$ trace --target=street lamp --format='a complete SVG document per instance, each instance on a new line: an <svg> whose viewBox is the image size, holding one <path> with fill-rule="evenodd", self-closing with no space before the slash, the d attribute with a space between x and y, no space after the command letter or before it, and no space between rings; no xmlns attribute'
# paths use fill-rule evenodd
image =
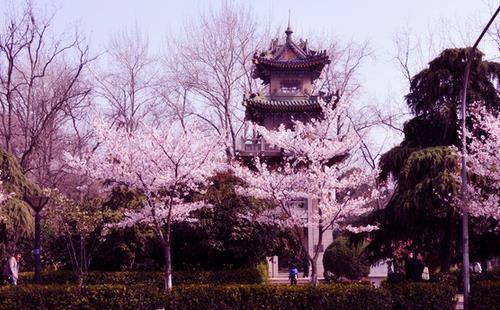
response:
<svg viewBox="0 0 500 310"><path fill-rule="evenodd" d="M41 270L40 247L40 241L41 229L40 222L41 220L40 213L43 208L47 203L49 199L49 197L41 195L34 195L26 193L25 192L24 197L25 200L35 212L35 231L34 256L35 266L34 283L41 283Z"/></svg>
<svg viewBox="0 0 500 310"><path fill-rule="evenodd" d="M490 26L496 17L500 10L500 6L499 6L482 32L472 47L468 52L466 65L464 74L462 96L461 109L462 145L461 164L462 162L461 177L462 183L461 188L462 226L463 258L463 282L464 304L464 309L469 310L470 277L469 266L470 266L469 257L469 243L467 203L467 182L466 159L466 151L467 153L466 144L466 110L467 90L471 66L475 51L479 43Z"/></svg>

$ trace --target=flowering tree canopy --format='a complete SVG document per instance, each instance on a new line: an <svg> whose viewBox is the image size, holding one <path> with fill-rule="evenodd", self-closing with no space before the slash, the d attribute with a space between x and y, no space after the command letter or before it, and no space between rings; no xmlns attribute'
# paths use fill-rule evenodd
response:
<svg viewBox="0 0 500 310"><path fill-rule="evenodd" d="M285 157L282 165L274 168L256 158L253 169L241 166L234 167L235 173L247 183L248 187L241 190L248 195L275 201L276 207L258 215L257 219L263 221L273 221L282 226L292 228L299 240L303 240L303 227L311 224L317 226L319 233L318 244L321 244L323 235L327 230L348 228L355 231L364 231L376 229L375 225L359 228L348 226L351 220L371 210L371 203L376 194L372 189L372 174L367 174L361 169L350 167L349 160L359 140L358 136L349 129L342 131L342 114L346 109L346 104L340 104L334 109L323 102L323 117L306 123L294 120L292 130L282 125L276 130L270 130L260 126L254 126L267 143L282 149ZM316 272L319 247L309 257L312 267L312 285L316 284L317 276ZM316 206L307 210L297 207L296 199L312 198ZM303 250L307 253L308 245L303 243Z"/></svg>
<svg viewBox="0 0 500 310"><path fill-rule="evenodd" d="M496 220L500 220L500 156L499 152L500 148L500 120L494 115L486 111L484 107L474 107L472 111L473 127L478 134L469 133L468 136L471 140L467 157L467 161L469 169L473 176L472 185L468 190L468 212L474 216L480 216L491 217Z"/></svg>
<svg viewBox="0 0 500 310"><path fill-rule="evenodd" d="M171 241L171 221L186 219L191 211L203 205L202 203L193 202L192 195L205 187L208 178L214 173L220 162L219 141L211 135L207 135L198 124L194 123L187 127L172 126L159 129L144 125L135 131L129 132L123 129L113 129L103 122L97 122L95 129L98 146L97 150L85 157L68 157L72 166L92 177L116 185L123 185L139 191L144 196L145 204L141 210L127 210L120 226L129 226L140 222L149 224L153 226L157 235L164 247L166 261L165 280L166 289L171 289L170 245Z"/></svg>

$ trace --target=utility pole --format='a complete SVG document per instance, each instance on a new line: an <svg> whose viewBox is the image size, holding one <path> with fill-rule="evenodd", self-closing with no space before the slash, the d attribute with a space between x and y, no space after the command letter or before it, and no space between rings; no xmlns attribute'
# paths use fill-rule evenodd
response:
<svg viewBox="0 0 500 310"><path fill-rule="evenodd" d="M471 66L477 46L500 11L500 6L499 6L482 32L472 47L467 54L467 61L464 74L461 107L462 138L461 145L462 143L461 161L462 165L461 174L461 197L462 219L462 231L463 253L463 282L464 304L464 310L469 310L470 278L469 243L468 221L467 198L467 181L466 156L467 152L466 143L466 110L467 90Z"/></svg>

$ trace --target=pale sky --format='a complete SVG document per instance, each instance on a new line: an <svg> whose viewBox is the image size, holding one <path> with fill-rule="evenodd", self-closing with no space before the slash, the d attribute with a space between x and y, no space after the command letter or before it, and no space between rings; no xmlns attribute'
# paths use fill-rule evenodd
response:
<svg viewBox="0 0 500 310"><path fill-rule="evenodd" d="M401 74L394 60L395 52L394 36L407 28L413 33L426 37L428 33L436 30L435 36L440 36L437 40L442 41L452 38L454 42L467 40L472 41L479 35L481 26L485 25L491 15L489 8L498 5L497 1L479 0L319 0L251 0L242 2L250 5L262 20L271 22L274 28L285 27L288 17L288 10L291 10L291 21L295 38L304 37L312 33L331 33L346 40L353 39L360 42L368 40L374 56L366 62L361 72L361 80L365 98L376 98L381 101L385 100L389 93L403 94L407 85L401 80ZM79 22L83 29L90 37L95 48L102 47L108 40L111 34L125 27L132 27L135 23L148 34L151 44L159 46L167 32L176 33L184 20L195 18L200 10L208 6L217 6L221 1L199 0L77 0L34 0L39 5L54 6L58 8L57 22L59 27ZM494 58L499 55L487 55Z"/></svg>
<svg viewBox="0 0 500 310"><path fill-rule="evenodd" d="M360 72L360 79L363 89L360 101L386 103L390 96L393 101L401 103L407 86L394 59L396 52L394 36L406 29L425 38L432 32L439 46L448 46L450 41L461 45L464 41L473 42L491 16L491 10L499 4L497 0L358 0L251 0L242 2L251 6L258 17L265 21L270 21L274 29L286 27L289 9L291 13L291 22L295 38L306 37L313 33L330 33L343 40L369 41L374 56L366 61ZM57 8L55 24L58 29L67 29L76 22L91 40L91 46L95 52L102 51L111 35L126 27L132 28L136 23L141 30L147 33L152 48L159 48L167 33L177 33L185 20L196 18L199 11L208 6L217 6L221 1L196 0L33 0L38 7ZM496 48L486 48L486 42L479 47L491 58L500 56ZM10 3L19 4L22 0L0 0L1 7ZM427 63L431 58L420 61Z"/></svg>

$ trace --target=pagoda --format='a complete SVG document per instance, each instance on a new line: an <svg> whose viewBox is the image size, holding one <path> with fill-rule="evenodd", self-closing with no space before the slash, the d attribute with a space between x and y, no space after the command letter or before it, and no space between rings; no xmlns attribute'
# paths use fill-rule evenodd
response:
<svg viewBox="0 0 500 310"><path fill-rule="evenodd" d="M268 50L255 53L253 57L253 66L252 77L255 79L259 78L267 89L266 94L248 93L244 95L243 102L245 109L245 121L249 121L270 129L276 129L282 124L288 127L292 128L292 119L306 122L312 118L320 118L322 109L319 100L327 100L321 95L314 95L312 90L314 81L319 78L325 65L329 64L330 60L325 50L317 51L310 49L307 41L301 40L297 43L292 40L292 31L289 25L285 32L286 36L284 42L280 43L278 39L273 39ZM282 157L282 152L266 143L253 131L252 133L243 135L238 154L241 159L249 159L255 156L259 156L268 159Z"/></svg>
<svg viewBox="0 0 500 310"><path fill-rule="evenodd" d="M310 49L307 41L301 40L297 43L292 40L292 31L289 25L285 32L286 36L284 42L280 43L278 39L273 39L268 50L261 52L256 52L253 57L253 65L252 78L261 80L266 87L266 94L248 93L244 95L243 102L245 109L245 120L265 127L271 130L276 129L282 124L289 128L293 128L293 120L307 122L314 118L322 118L322 107L321 102L329 103L333 96L325 96L321 94L313 94L313 82L319 78L324 67L331 62L325 50L317 51ZM253 165L253 158L257 156L268 163L275 165L281 165L285 157L283 151L267 143L256 131L242 135L241 144L237 153L238 158L249 166ZM307 244L308 252L312 253L319 246L320 256L318 261L322 261L323 252L327 245L332 242L332 234L325 233L322 242L318 245L318 227L311 221L311 224L304 228L303 242ZM285 277L289 264L297 258L276 256L269 259L270 277ZM308 196L302 199L297 199L292 202L297 208L302 208L308 218L317 202ZM323 264L318 264L318 276L323 274ZM307 266L298 266L301 271L307 270Z"/></svg>

